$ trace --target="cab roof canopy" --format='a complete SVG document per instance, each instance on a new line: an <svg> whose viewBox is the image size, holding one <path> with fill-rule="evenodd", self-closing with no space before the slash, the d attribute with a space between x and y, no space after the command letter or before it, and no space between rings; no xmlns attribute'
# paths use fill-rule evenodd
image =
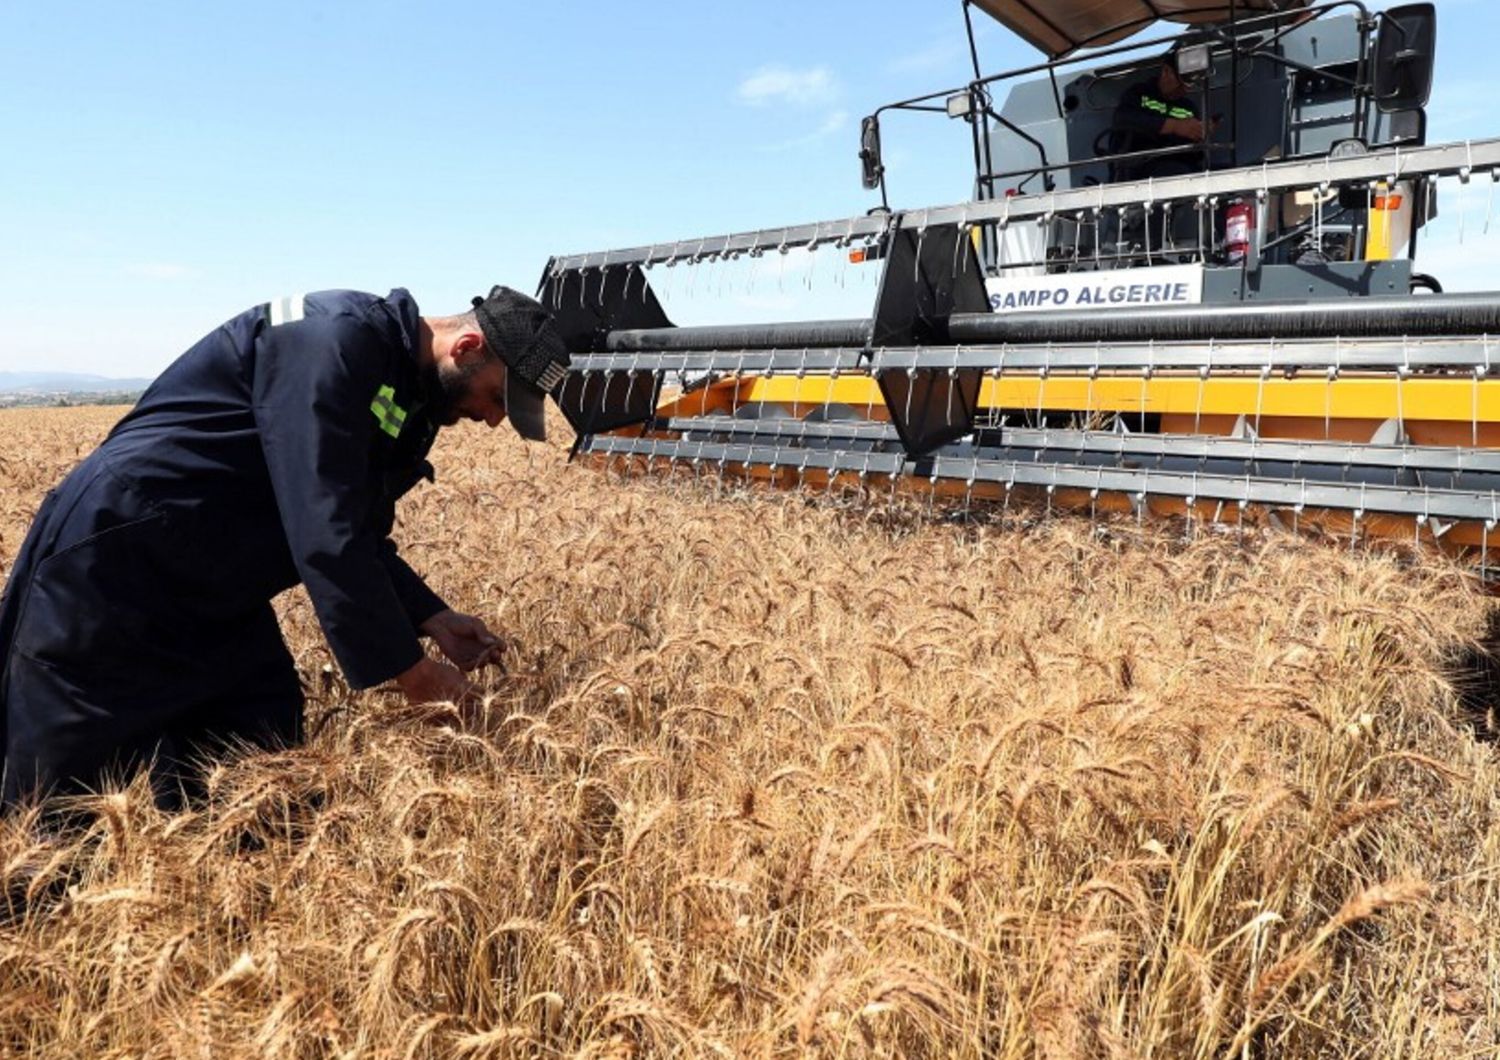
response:
<svg viewBox="0 0 1500 1060"><path fill-rule="evenodd" d="M971 0L974 4L1051 58L1058 58L1082 48L1103 46L1125 38L1162 19L1185 23L1226 22L1233 16L1246 17L1307 7L1308 0L1227 0Z"/></svg>

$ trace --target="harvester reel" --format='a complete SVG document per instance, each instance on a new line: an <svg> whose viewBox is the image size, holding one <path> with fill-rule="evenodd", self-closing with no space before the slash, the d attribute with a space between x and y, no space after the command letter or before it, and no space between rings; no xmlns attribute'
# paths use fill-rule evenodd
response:
<svg viewBox="0 0 1500 1060"><path fill-rule="evenodd" d="M1353 535L1407 536L1452 551L1473 551L1487 568L1490 534L1500 522L1500 379L1494 378L1500 295L1406 294L1407 272L1366 267L1346 298L1267 302L1246 286L1243 301L1161 308L991 310L979 235L997 243L1009 227L1135 207L1159 215L1240 194L1254 198L1314 187L1322 195L1386 180L1391 173L1418 184L1500 170L1500 140L1286 162L1157 180L1148 189L1127 183L824 222L554 259L543 282L542 299L557 313L575 360L562 400L583 457L686 464L715 473L807 487L879 481L968 503L1031 492L1051 508L1184 515L1198 521L1239 522L1256 512ZM844 255L860 248L881 272L874 304L865 318L676 328L651 287L655 267L692 258L695 246L744 255L763 248ZM1150 267L1100 275L1127 290L1164 274ZM1355 276L1355 267L1320 266L1307 276ZM1043 260L1040 272L1076 272L1067 261ZM1243 265L1234 282L1260 281ZM694 381L688 388L663 388L668 379Z"/></svg>

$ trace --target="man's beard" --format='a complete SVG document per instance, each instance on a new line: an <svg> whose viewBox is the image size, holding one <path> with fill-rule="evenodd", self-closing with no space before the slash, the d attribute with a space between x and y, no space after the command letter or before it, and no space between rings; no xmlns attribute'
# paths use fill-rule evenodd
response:
<svg viewBox="0 0 1500 1060"><path fill-rule="evenodd" d="M443 368L434 362L426 366L423 374L430 410L430 418L437 423L450 426L456 424L459 418L458 407L468 395L472 378L483 366L483 362L467 364L461 367L451 367Z"/></svg>

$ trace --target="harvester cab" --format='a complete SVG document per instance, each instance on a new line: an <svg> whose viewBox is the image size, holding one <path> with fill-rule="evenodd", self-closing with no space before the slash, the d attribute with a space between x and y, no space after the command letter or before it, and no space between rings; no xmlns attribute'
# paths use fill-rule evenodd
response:
<svg viewBox="0 0 1500 1060"><path fill-rule="evenodd" d="M1342 297L1352 288L1363 294L1407 293L1413 243L1431 208L1430 184L1418 178L1388 189L1366 185L1337 196L1318 187L1261 193L1261 188L1166 202L1155 212L1155 182L1163 177L1248 168L1281 160L1338 158L1424 144L1435 42L1434 5L1409 5L1368 17L1353 4L1310 8L1302 4L1246 2L1227 12L1190 4L1050 5L1045 19L1023 1L974 0L980 7L1049 54L1046 63L986 78L979 71L971 16L968 20L975 81L941 101L945 114L967 120L973 143L976 201L1111 185L1128 192L1132 201L1054 217L1034 226L1007 226L1003 240L982 229L985 275L1001 279L1191 262L1207 268L1176 293L1207 302ZM1164 50L1161 42L1099 47L1176 8L1183 19L1229 18L1190 30ZM994 284L1005 308L1030 308L1051 293L1045 283ZM867 120L878 136L880 118L893 112L928 109L939 101L924 97L883 107ZM1202 140L1156 132L1171 115L1200 123ZM1328 265L1323 270L1283 269L1286 265Z"/></svg>
<svg viewBox="0 0 1500 1060"><path fill-rule="evenodd" d="M578 436L575 454L623 467L681 466L694 474L812 488L909 489L967 504L1029 495L1061 507L1187 516L1191 524L1310 521L1353 537L1402 535L1487 560L1500 516L1500 386L1491 365L1500 294L1448 294L1412 266L1440 190L1500 182L1500 139L1429 145L1426 117L1437 35L1432 3L1372 12L1356 0L1311 4L1293 0L1089 0L1041 5L1027 0L963 0L975 75L968 84L882 106L861 123L861 179L881 204L841 218L553 258L540 285L574 356L559 402ZM819 257L879 274L865 310L841 318L674 326L654 281L707 269L711 291L732 268L804 260L810 273ZM966 130L974 166L973 198L949 205L896 208L882 143L903 111L938 117ZM982 75L972 26L975 14L991 16L1042 51L1043 61L1009 73ZM1189 24L1177 39L1127 40L1163 18Z"/></svg>

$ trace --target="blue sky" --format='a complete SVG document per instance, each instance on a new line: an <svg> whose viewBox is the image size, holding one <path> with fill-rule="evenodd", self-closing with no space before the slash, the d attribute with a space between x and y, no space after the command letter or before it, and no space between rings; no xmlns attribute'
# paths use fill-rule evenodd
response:
<svg viewBox="0 0 1500 1060"><path fill-rule="evenodd" d="M122 375L152 374L228 315L279 294L330 287L410 288L428 312L454 311L496 281L531 290L550 255L856 214L877 201L858 185L857 118L883 102L964 83L968 65L959 0L761 0L757 2L394 2L5 2L0 13L0 277L0 369L51 369ZM1500 26L1500 6L1486 0L1440 0L1440 69L1432 112L1433 140L1500 133L1488 68ZM972 170L963 127L925 116L889 122L885 138L896 206L918 206L967 198ZM1469 286L1500 273L1500 233L1482 250L1474 244L1487 205L1476 191L1465 246L1434 239L1432 256L1465 271ZM980 55L988 71L1031 63L1036 54L984 19ZM768 280L760 308L772 314L801 295L801 277ZM689 288L673 296L682 299L708 304L711 291Z"/></svg>

